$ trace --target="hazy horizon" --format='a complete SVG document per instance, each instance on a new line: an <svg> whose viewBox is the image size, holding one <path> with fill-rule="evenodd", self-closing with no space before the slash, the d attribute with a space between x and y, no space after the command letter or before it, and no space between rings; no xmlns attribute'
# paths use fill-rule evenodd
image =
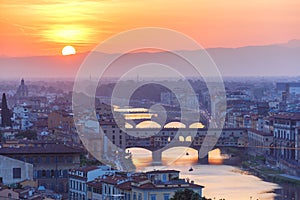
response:
<svg viewBox="0 0 300 200"><path fill-rule="evenodd" d="M235 48L211 48L206 50L209 55L218 68L222 77L274 77L281 76L294 77L300 74L300 40L292 40L287 43L279 44L273 44L265 46L250 46ZM74 79L80 67L88 57L89 53L76 53L78 54L67 56L42 56L20 57L0 57L0 61L2 69L0 76L1 79L16 78L38 78L42 77L47 78L69 78ZM106 71L105 77L119 77L132 67L151 62L164 64L182 72L182 75L188 77L197 77L189 65L172 52L133 52L119 58L113 63L110 66ZM120 54L113 54L97 52L97 58L94 62L95 64L104 59L104 60ZM197 57L199 52L204 50L187 50L185 51L176 51L184 54L192 58ZM150 71L152 77L166 77L166 73L155 73L155 71ZM93 74L87 74L86 77L89 78Z"/></svg>

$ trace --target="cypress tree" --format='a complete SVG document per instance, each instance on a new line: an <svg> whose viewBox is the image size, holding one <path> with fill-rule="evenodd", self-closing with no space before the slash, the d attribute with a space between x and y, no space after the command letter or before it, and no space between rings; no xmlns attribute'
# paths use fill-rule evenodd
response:
<svg viewBox="0 0 300 200"><path fill-rule="evenodd" d="M1 113L1 126L3 127L12 126L11 117L10 110L8 109L6 97L5 93L4 92L2 96Z"/></svg>

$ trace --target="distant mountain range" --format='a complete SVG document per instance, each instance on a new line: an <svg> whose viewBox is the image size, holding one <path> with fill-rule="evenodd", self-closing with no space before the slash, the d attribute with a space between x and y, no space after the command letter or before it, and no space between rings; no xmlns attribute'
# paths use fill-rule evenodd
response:
<svg viewBox="0 0 300 200"><path fill-rule="evenodd" d="M218 67L223 76L300 76L300 40L292 40L287 43L262 46L249 46L237 48L214 48L206 49ZM78 70L84 59L89 53L80 53L70 56L47 56L25 57L0 57L0 65L1 69L0 78L3 79L9 78L34 77L75 77ZM173 59L172 55L166 55L166 53L158 52L150 53L143 52L131 54L122 58L116 62L114 67L107 71L107 76L113 76L124 73L130 66L147 62L154 62L162 63L183 71L185 76L191 76L195 74L193 71L185 67L186 63L177 61ZM98 52L100 59L106 59L113 55ZM196 56L200 54L196 51L184 51L184 53L190 56Z"/></svg>

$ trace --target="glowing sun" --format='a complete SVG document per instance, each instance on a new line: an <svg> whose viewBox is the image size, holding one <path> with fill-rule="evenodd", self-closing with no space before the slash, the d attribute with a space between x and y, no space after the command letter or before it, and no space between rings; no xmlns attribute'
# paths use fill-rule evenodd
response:
<svg viewBox="0 0 300 200"><path fill-rule="evenodd" d="M76 54L76 51L74 47L72 46L65 46L62 50L62 55L66 56L67 55L71 55Z"/></svg>

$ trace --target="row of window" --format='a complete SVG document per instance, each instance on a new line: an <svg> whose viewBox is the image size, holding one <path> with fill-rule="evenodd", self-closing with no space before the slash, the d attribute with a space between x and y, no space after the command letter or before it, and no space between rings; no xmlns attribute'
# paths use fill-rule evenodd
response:
<svg viewBox="0 0 300 200"><path fill-rule="evenodd" d="M33 175L34 179L39 178L37 179L42 178L67 178L68 176L68 170L34 170Z"/></svg>
<svg viewBox="0 0 300 200"><path fill-rule="evenodd" d="M86 184L75 180L70 180L70 188L76 190L85 192L86 190Z"/></svg>
<svg viewBox="0 0 300 200"><path fill-rule="evenodd" d="M275 138L280 138L285 139L294 140L294 135L292 132L291 134L288 132L284 130L280 130L280 129L274 132L275 134Z"/></svg>
<svg viewBox="0 0 300 200"><path fill-rule="evenodd" d="M133 200L142 200L142 194L140 193L138 193L138 196L134 191L133 196ZM163 198L164 200L168 200L170 199L170 195L169 193L165 193L164 195L163 193ZM155 194L150 194L150 200L155 200L157 199L157 195Z"/></svg>
<svg viewBox="0 0 300 200"><path fill-rule="evenodd" d="M74 192L70 192L70 194L69 199L72 200L86 200L86 199L85 195L80 193Z"/></svg>
<svg viewBox="0 0 300 200"><path fill-rule="evenodd" d="M44 164L57 163L72 163L73 161L73 157L71 156L56 156L38 157L36 156L32 157L28 157L24 156L20 157L16 156L12 158L19 160L33 164L38 163L36 164L46 163Z"/></svg>

